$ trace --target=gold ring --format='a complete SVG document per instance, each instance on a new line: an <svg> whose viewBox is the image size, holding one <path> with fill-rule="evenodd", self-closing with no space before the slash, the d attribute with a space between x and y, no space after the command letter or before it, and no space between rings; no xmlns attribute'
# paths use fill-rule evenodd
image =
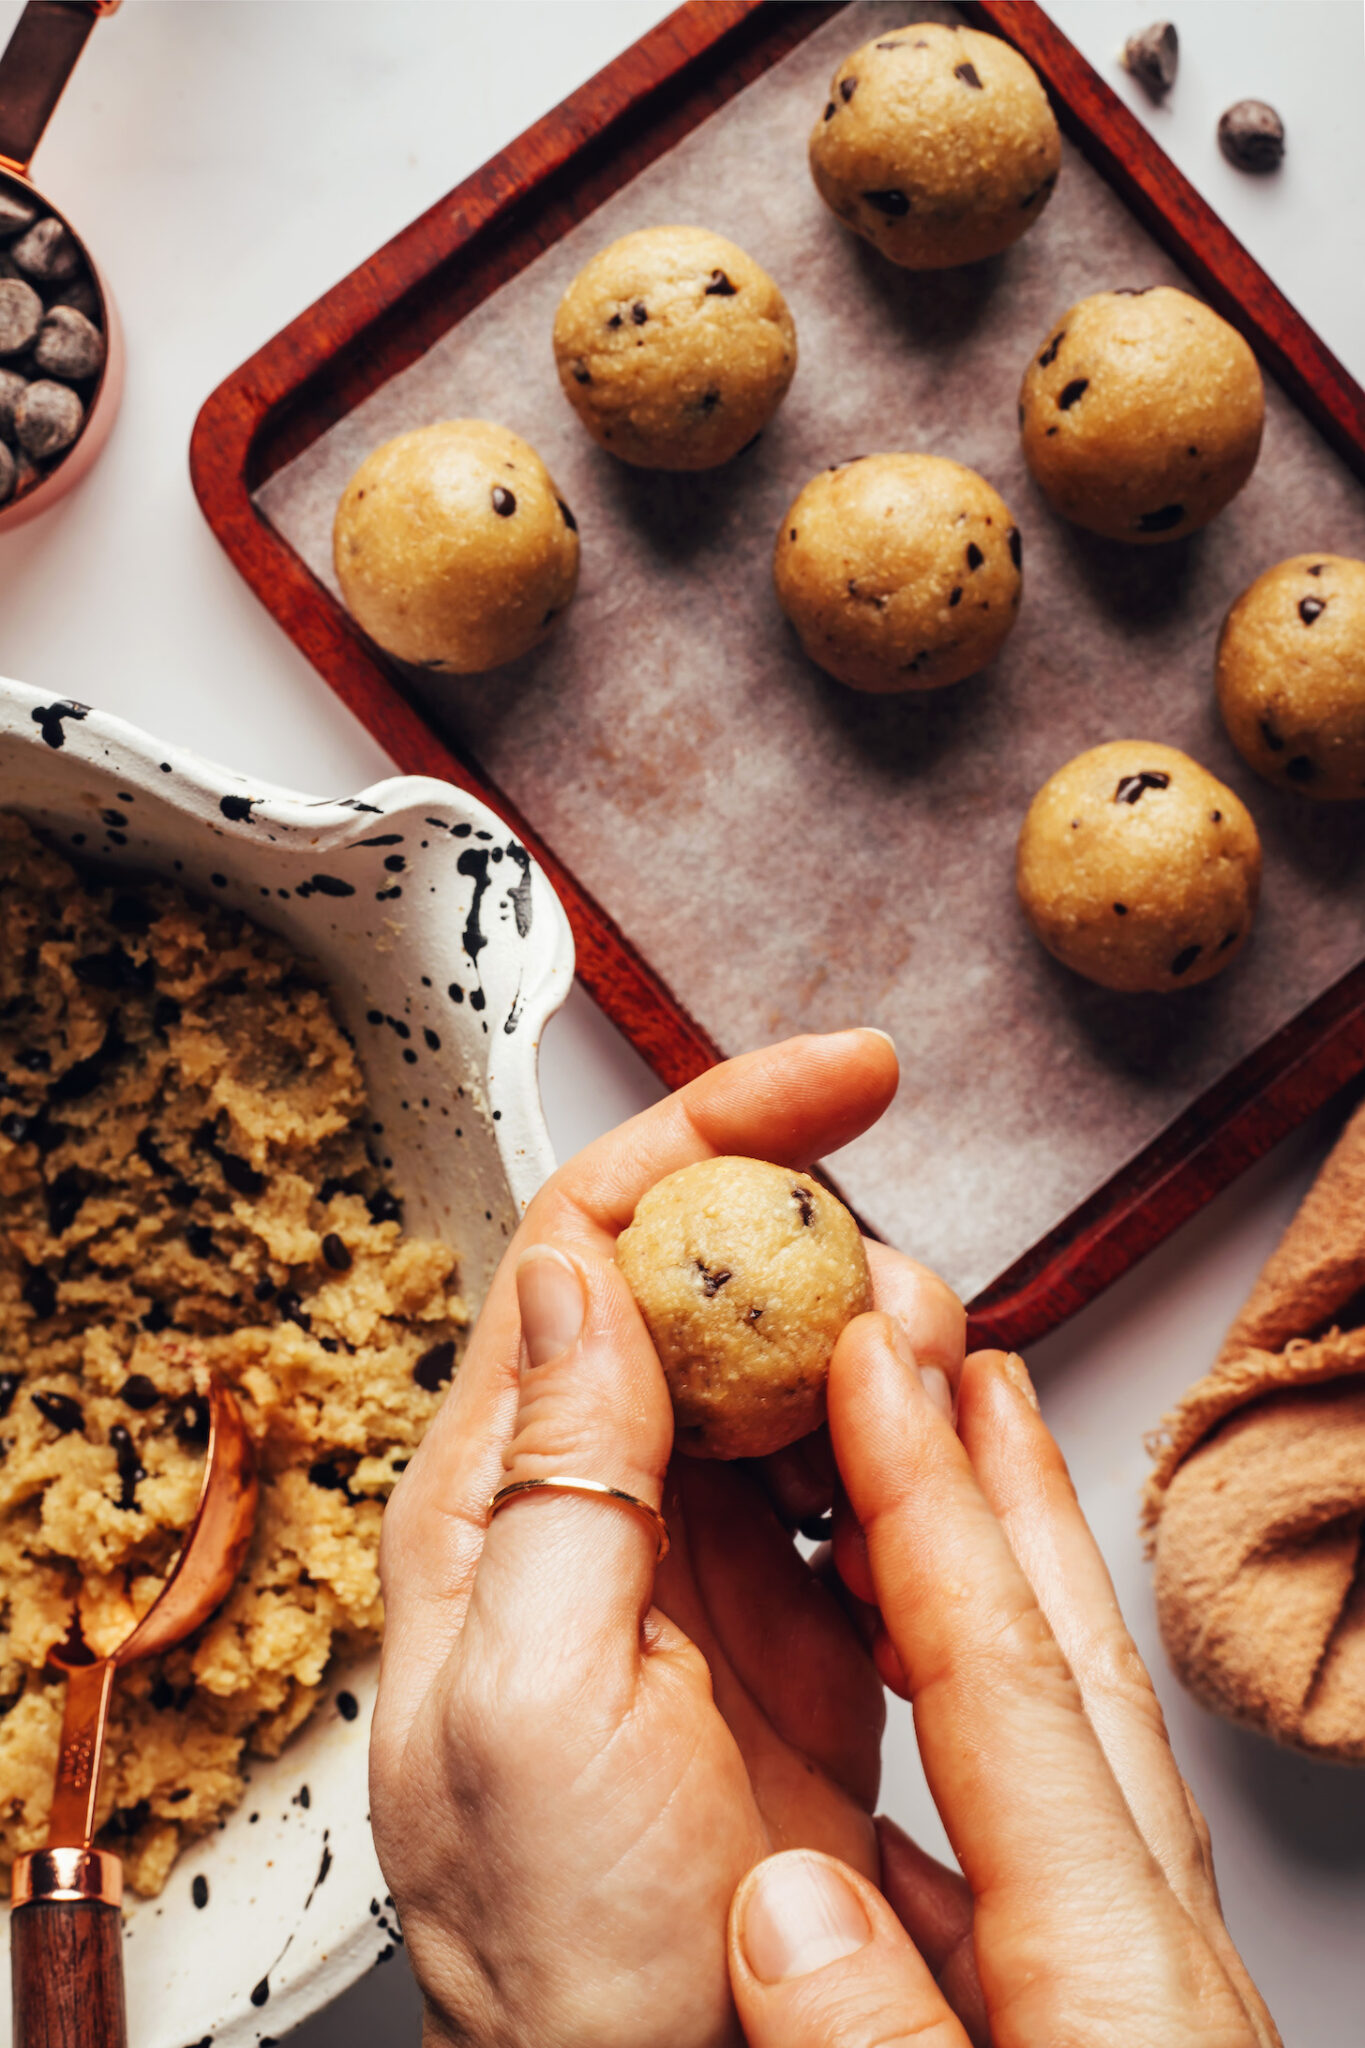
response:
<svg viewBox="0 0 1365 2048"><path fill-rule="evenodd" d="M538 1492L557 1491L611 1500L631 1509L648 1521L655 1532L658 1546L656 1562L662 1561L669 1551L670 1541L665 1521L661 1513L645 1501L622 1489L595 1480L564 1475L510 1482L495 1492L489 1504L490 1518L515 1498Z"/></svg>

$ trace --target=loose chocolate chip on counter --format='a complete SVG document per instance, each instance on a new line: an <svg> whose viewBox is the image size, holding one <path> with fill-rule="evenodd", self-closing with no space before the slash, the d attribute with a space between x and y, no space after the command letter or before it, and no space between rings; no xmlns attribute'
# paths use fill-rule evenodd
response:
<svg viewBox="0 0 1365 2048"><path fill-rule="evenodd" d="M8 191L0 191L0 239L7 239L31 227L37 218L37 209Z"/></svg>
<svg viewBox="0 0 1365 2048"><path fill-rule="evenodd" d="M140 1462L136 1446L126 1426L116 1423L109 1429L109 1444L115 1450L117 1470L121 1488L118 1505L123 1511L136 1508L136 1486L147 1475Z"/></svg>
<svg viewBox="0 0 1365 2048"><path fill-rule="evenodd" d="M209 1895L209 1887L207 1878L201 1872L192 1879L191 1895L194 1906L201 1910L207 1906Z"/></svg>
<svg viewBox="0 0 1365 2048"><path fill-rule="evenodd" d="M1220 118L1217 131L1220 148L1225 158L1236 168L1253 173L1264 173L1276 170L1282 161L1285 145L1285 133L1282 121L1274 109L1263 101L1249 99L1235 103Z"/></svg>
<svg viewBox="0 0 1365 2048"><path fill-rule="evenodd" d="M46 1320L55 1315L57 1307L56 1286L51 1276L42 1268L34 1267L27 1272L22 1288L22 1298L38 1320Z"/></svg>
<svg viewBox="0 0 1365 2048"><path fill-rule="evenodd" d="M1115 792L1114 801L1131 805L1137 803L1148 789L1164 789L1170 785L1170 775L1165 771L1141 771L1121 778Z"/></svg>
<svg viewBox="0 0 1365 2048"><path fill-rule="evenodd" d="M1186 514L1184 504L1169 504L1140 516L1136 523L1136 530L1145 533L1153 533L1171 530L1181 522Z"/></svg>
<svg viewBox="0 0 1365 2048"><path fill-rule="evenodd" d="M47 376L76 380L91 377L99 371L105 361L105 340L99 329L79 311L67 306L54 306L44 317L34 348L34 365Z"/></svg>
<svg viewBox="0 0 1365 2048"><path fill-rule="evenodd" d="M902 218L910 213L910 202L904 191L894 188L866 191L861 195L865 202L889 218Z"/></svg>
<svg viewBox="0 0 1365 2048"><path fill-rule="evenodd" d="M80 267L81 257L78 245L60 221L52 216L39 221L11 246L10 254L22 273L44 282L56 282L72 277Z"/></svg>
<svg viewBox="0 0 1365 2048"><path fill-rule="evenodd" d="M16 1393L22 1382L22 1375L12 1371L0 1372L0 1419L8 1416Z"/></svg>
<svg viewBox="0 0 1365 2048"><path fill-rule="evenodd" d="M187 1447L198 1447L208 1443L210 1416L209 1405L206 1398L196 1393L185 1398L178 1406L174 1423L176 1437Z"/></svg>
<svg viewBox="0 0 1365 2048"><path fill-rule="evenodd" d="M728 297L736 295L737 289L724 271L718 268L711 273L711 278L705 289L704 296Z"/></svg>
<svg viewBox="0 0 1365 2048"><path fill-rule="evenodd" d="M966 554L966 561L969 570L974 572L982 566L985 558L983 552L975 542L970 542L967 547Z"/></svg>
<svg viewBox="0 0 1365 2048"><path fill-rule="evenodd" d="M160 1397L154 1382L144 1373L130 1374L119 1390L118 1398L137 1412L147 1412L156 1405Z"/></svg>
<svg viewBox="0 0 1365 2048"><path fill-rule="evenodd" d="M322 1239L322 1255L327 1266L334 1271L343 1272L351 1268L353 1260L349 1249L342 1238L335 1232L329 1232Z"/></svg>
<svg viewBox="0 0 1365 2048"><path fill-rule="evenodd" d="M1060 393L1056 402L1059 410L1069 411L1088 389L1089 379L1079 378L1068 382Z"/></svg>
<svg viewBox="0 0 1365 2048"><path fill-rule="evenodd" d="M28 347L37 335L43 319L42 301L31 285L18 278L0 279L0 354L12 355Z"/></svg>
<svg viewBox="0 0 1365 2048"><path fill-rule="evenodd" d="M358 1703L353 1694L346 1690L341 1690L336 1696L336 1705L338 1712L345 1721L352 1722L357 1718L359 1711Z"/></svg>
<svg viewBox="0 0 1365 2048"><path fill-rule="evenodd" d="M557 503L565 524L570 531L578 532L578 523L572 511L562 499L556 499Z"/></svg>
<svg viewBox="0 0 1365 2048"><path fill-rule="evenodd" d="M76 439L84 423L85 410L78 396L65 385L46 379L31 383L20 397L14 409L14 425L16 437L22 449L35 460L40 461L67 448Z"/></svg>
<svg viewBox="0 0 1365 2048"><path fill-rule="evenodd" d="M1178 33L1173 23L1162 20L1129 37L1124 45L1120 60L1123 66L1143 87L1154 100L1161 100L1172 86L1177 74L1179 55Z"/></svg>
<svg viewBox="0 0 1365 2048"><path fill-rule="evenodd" d="M413 1380L426 1391L434 1393L451 1378L454 1366L455 1346L453 1340L443 1340L430 1347L419 1356L413 1368Z"/></svg>
<svg viewBox="0 0 1365 2048"><path fill-rule="evenodd" d="M1299 615L1305 626L1311 626L1326 608L1325 601L1312 597L1306 597L1299 602L1298 609Z"/></svg>
<svg viewBox="0 0 1365 2048"><path fill-rule="evenodd" d="M492 489L492 506L498 516L505 518L512 516L516 510L516 499L514 493L499 484Z"/></svg>
<svg viewBox="0 0 1365 2048"><path fill-rule="evenodd" d="M0 372L0 437L11 440L14 432L14 409L30 381L17 371L3 368Z"/></svg>
<svg viewBox="0 0 1365 2048"><path fill-rule="evenodd" d="M1285 772L1289 779L1301 784L1305 784L1315 779L1318 772L1316 763L1306 755L1301 754L1293 757L1285 764Z"/></svg>
<svg viewBox="0 0 1365 2048"><path fill-rule="evenodd" d="M803 1227L813 1226L815 1209L814 1198L805 1187L797 1186L791 1189L792 1197L799 1209Z"/></svg>
<svg viewBox="0 0 1365 2048"><path fill-rule="evenodd" d="M1007 538L1009 550L1012 562L1017 570L1022 570L1022 537L1020 531L1017 527L1010 527Z"/></svg>
<svg viewBox="0 0 1365 2048"><path fill-rule="evenodd" d="M70 1396L53 1392L41 1392L30 1395L32 1403L49 1423L61 1435L84 1432L84 1413L79 1403Z"/></svg>
<svg viewBox="0 0 1365 2048"><path fill-rule="evenodd" d="M971 89L982 90L983 84L974 66L969 62L964 62L954 67L954 76Z"/></svg>
<svg viewBox="0 0 1365 2048"><path fill-rule="evenodd" d="M1201 944L1194 943L1181 950L1172 961L1170 970L1174 976L1183 976L1199 957L1203 949Z"/></svg>
<svg viewBox="0 0 1365 2048"><path fill-rule="evenodd" d="M846 105L851 100L856 90L857 84L856 77L843 79L840 85L840 96Z"/></svg>
<svg viewBox="0 0 1365 2048"><path fill-rule="evenodd" d="M631 307L631 315L633 323L638 326L645 324L648 318L647 309L643 301L636 300Z"/></svg>
<svg viewBox="0 0 1365 2048"><path fill-rule="evenodd" d="M720 1268L710 1269L699 1259L694 1262L701 1278L703 1291L708 1299L714 1298L721 1288L727 1284L733 1276L730 1269Z"/></svg>

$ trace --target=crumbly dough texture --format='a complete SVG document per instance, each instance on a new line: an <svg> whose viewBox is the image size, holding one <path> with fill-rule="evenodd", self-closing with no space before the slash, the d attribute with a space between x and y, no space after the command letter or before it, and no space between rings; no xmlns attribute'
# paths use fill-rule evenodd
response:
<svg viewBox="0 0 1365 2048"><path fill-rule="evenodd" d="M1219 703L1229 735L1248 764L1267 779L1321 801L1365 800L1365 562L1328 554L1305 554L1288 559L1263 573L1231 607L1219 641L1216 676Z"/></svg>
<svg viewBox="0 0 1365 2048"><path fill-rule="evenodd" d="M895 453L857 458L814 477L790 507L777 536L774 571L779 599L811 659L843 683L874 693L929 689L959 681L984 666L998 652L1017 615L1022 588L1020 531L998 493L973 470L939 456Z"/></svg>
<svg viewBox="0 0 1365 2048"><path fill-rule="evenodd" d="M838 1336L849 1320L873 1306L864 1248L855 1221L839 1201L809 1175L747 1158L721 1157L692 1164L663 1179L643 1197L617 1246L617 1260L649 1329L667 1377L675 1411L677 1448L696 1457L727 1459L766 1455L818 1428L825 1418L829 1360Z"/></svg>
<svg viewBox="0 0 1365 2048"><path fill-rule="evenodd" d="M1128 992L1174 990L1207 980L1232 963L1249 935L1258 897L1261 854L1256 826L1240 799L1199 764L1172 747L1127 739L1099 746L1070 761L1039 790L1024 821L1017 850L1017 887L1023 911L1040 941L1062 963L1105 987Z"/></svg>
<svg viewBox="0 0 1365 2048"><path fill-rule="evenodd" d="M1057 512L1075 523L1109 537L1146 545L1177 539L1207 524L1245 486L1257 461L1264 419L1264 391L1255 356L1240 334L1203 303L1172 287L1099 292L1068 309L1036 351L1024 373L1019 402L1022 446L1030 469Z"/></svg>
<svg viewBox="0 0 1365 2048"><path fill-rule="evenodd" d="M935 269L965 264L999 253L1019 238L1040 216L1056 184L1061 164L1060 134L1043 88L1026 60L995 35L924 21L869 42L846 59L834 74L827 103L809 138L811 174L822 198L845 223L897 264L913 269Z"/></svg>
<svg viewBox="0 0 1365 2048"><path fill-rule="evenodd" d="M133 1889L158 1892L181 1844L210 1830L241 1798L248 1755L274 1756L314 1708L332 1653L373 1644L382 1624L376 1557L383 1503L436 1408L467 1319L448 1247L403 1237L399 1206L366 1151L366 1096L357 1058L314 974L278 939L165 883L84 880L13 817L0 817L0 1214L0 1864L44 1842L64 1688L43 1673L48 1651L67 1637L74 1607L92 1650L112 1651L155 1598L197 1501L204 1457L209 1369L234 1386L257 1449L263 1490L249 1562L223 1609L180 1648L122 1670L116 1682L99 1809L100 1839L121 1854Z"/></svg>
<svg viewBox="0 0 1365 2048"><path fill-rule="evenodd" d="M797 347L794 323L779 287L749 255L725 238L698 226L662 226L627 234L598 253L573 280L560 303L554 325L554 353L561 384L585 428L602 447L631 465L677 471L705 470L726 462L748 445L773 417L796 373Z"/></svg>
<svg viewBox="0 0 1365 2048"><path fill-rule="evenodd" d="M333 532L334 564L344 601L362 628L381 648L407 663L443 674L478 674L513 660L541 642L575 595L579 568L579 538L575 518L534 448L508 429L489 421L467 419L442 422L401 434L372 452L352 476L339 501Z"/></svg>

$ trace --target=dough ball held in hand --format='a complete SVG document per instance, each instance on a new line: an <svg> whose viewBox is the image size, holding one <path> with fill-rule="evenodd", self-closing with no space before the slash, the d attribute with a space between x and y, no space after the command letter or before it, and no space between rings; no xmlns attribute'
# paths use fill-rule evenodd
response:
<svg viewBox="0 0 1365 2048"><path fill-rule="evenodd" d="M838 680L857 689L882 693L937 688L972 675L994 657L1014 623L1022 592L1021 536L1003 500L983 478L959 463L933 455L894 453L860 457L815 476L791 505L778 533L774 561L777 594L809 657Z"/></svg>
<svg viewBox="0 0 1365 2048"><path fill-rule="evenodd" d="M645 1319L669 1384L676 1418L678 1449L694 1456L718 1459L764 1456L795 1441L824 1422L829 1359L844 1325L873 1306L864 1246L852 1216L832 1194L807 1174L747 1158L719 1156L669 1174L643 1197L617 1245L617 1262Z"/></svg>
<svg viewBox="0 0 1365 2048"><path fill-rule="evenodd" d="M916 22L869 42L846 59L834 76L829 100L809 139L809 162L816 188L834 213L893 262L913 270L954 267L997 254L1018 239L1042 213L1056 183L1061 163L1060 133L1043 88L1026 60L996 36L934 22Z"/></svg>
<svg viewBox="0 0 1365 2048"><path fill-rule="evenodd" d="M334 525L334 563L344 602L364 631L385 651L407 663L444 674L475 674L498 667L535 647L573 598L579 573L577 524L535 449L511 431L492 422L471 419L442 422L399 435L372 452L353 475L341 496Z"/></svg>
<svg viewBox="0 0 1365 2048"><path fill-rule="evenodd" d="M637 231L612 243L589 262L571 283L556 313L553 348L562 387L586 429L602 447L631 465L672 471L701 471L728 462L769 423L789 387L798 359L794 324L782 293L765 271L736 245L704 228L668 226Z"/></svg>
<svg viewBox="0 0 1365 2048"><path fill-rule="evenodd" d="M1264 392L1256 360L1244 337L1203 303L1172 287L1099 292L1070 307L1035 353L1024 375L1018 402L1022 445L1031 472L1057 512L1082 527L1115 539L1148 544L1177 539L1207 524L1245 486L1257 461L1264 419Z"/></svg>
<svg viewBox="0 0 1365 2048"><path fill-rule="evenodd" d="M1174 748L1143 741L1116 741L1075 757L1043 786L1029 808L1018 842L1016 878L1020 902L1030 925L1047 950L1068 967L1105 987L1125 992L1168 991L1206 981L1232 962L1250 933L1259 891L1261 852L1256 826L1239 798L1196 762Z"/></svg>
<svg viewBox="0 0 1365 2048"><path fill-rule="evenodd" d="M1248 764L1266 779L1320 801L1365 800L1365 562L1328 554L1296 555L1264 572L1234 603L1222 629L1217 656L1217 694L1228 734Z"/></svg>

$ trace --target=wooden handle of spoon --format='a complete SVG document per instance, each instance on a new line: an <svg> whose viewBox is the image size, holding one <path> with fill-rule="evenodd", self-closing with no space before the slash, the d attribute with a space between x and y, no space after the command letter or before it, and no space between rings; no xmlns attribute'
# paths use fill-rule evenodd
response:
<svg viewBox="0 0 1365 2048"><path fill-rule="evenodd" d="M35 1899L14 1909L11 1916L13 2048L126 2048L127 2040L122 1964L122 1916L119 1906L89 1899Z"/></svg>

